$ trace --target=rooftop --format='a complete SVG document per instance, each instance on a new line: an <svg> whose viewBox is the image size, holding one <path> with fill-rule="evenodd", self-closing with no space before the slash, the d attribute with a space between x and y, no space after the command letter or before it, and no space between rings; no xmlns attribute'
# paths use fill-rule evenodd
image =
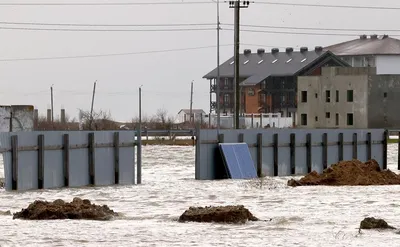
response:
<svg viewBox="0 0 400 247"><path fill-rule="evenodd" d="M335 54L339 56L353 55L400 55L400 40L392 38L387 35L377 36L379 35L371 35L369 36L365 35L361 35L358 39L352 40L329 46L324 48L324 50L328 50Z"/></svg>
<svg viewBox="0 0 400 247"><path fill-rule="evenodd" d="M296 75L304 69L312 64L313 62L322 57L333 55L330 51L324 51L322 47L318 46L311 50L306 47L302 47L299 51L295 51L290 46L281 52L278 48L274 48L267 54L264 49L258 49L256 53L252 53L250 49L245 49L243 54L240 54L239 58L240 66L240 76L247 79L240 84L243 85L253 85L258 83L270 76L289 76ZM220 66L220 76L234 78L234 58L232 57L222 64ZM202 78L211 79L215 79L217 76L217 68L214 69ZM343 63L340 60L339 63Z"/></svg>

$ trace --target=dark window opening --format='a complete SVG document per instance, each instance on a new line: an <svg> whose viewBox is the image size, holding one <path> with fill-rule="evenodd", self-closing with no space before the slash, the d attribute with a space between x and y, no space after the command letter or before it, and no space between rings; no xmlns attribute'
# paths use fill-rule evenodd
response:
<svg viewBox="0 0 400 247"><path fill-rule="evenodd" d="M306 126L307 124L307 114L301 114L301 125Z"/></svg>
<svg viewBox="0 0 400 247"><path fill-rule="evenodd" d="M336 90L336 102L339 102L339 92L340 91Z"/></svg>
<svg viewBox="0 0 400 247"><path fill-rule="evenodd" d="M353 90L347 90L347 102L353 102Z"/></svg>
<svg viewBox="0 0 400 247"><path fill-rule="evenodd" d="M318 98L318 94L316 92L315 94L315 98Z"/></svg>
<svg viewBox="0 0 400 247"><path fill-rule="evenodd" d="M330 116L330 112L326 112L326 118L328 118L329 120Z"/></svg>
<svg viewBox="0 0 400 247"><path fill-rule="evenodd" d="M384 92L384 98L387 98L387 92Z"/></svg>
<svg viewBox="0 0 400 247"><path fill-rule="evenodd" d="M340 125L339 124L339 115L337 112L335 118L336 126Z"/></svg>
<svg viewBox="0 0 400 247"><path fill-rule="evenodd" d="M353 114L352 113L348 113L347 116L347 125L349 126L353 126Z"/></svg>
<svg viewBox="0 0 400 247"><path fill-rule="evenodd" d="M316 116L315 119L316 122L318 122L318 116Z"/></svg>
<svg viewBox="0 0 400 247"><path fill-rule="evenodd" d="M330 92L328 89L326 92L326 102L328 102L329 104L330 100Z"/></svg>
<svg viewBox="0 0 400 247"><path fill-rule="evenodd" d="M307 101L307 91L302 91L301 94L301 102L306 103Z"/></svg>

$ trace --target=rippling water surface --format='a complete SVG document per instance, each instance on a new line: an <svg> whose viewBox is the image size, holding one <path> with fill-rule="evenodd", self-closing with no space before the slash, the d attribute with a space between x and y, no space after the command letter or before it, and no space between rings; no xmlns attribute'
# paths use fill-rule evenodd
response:
<svg viewBox="0 0 400 247"><path fill-rule="evenodd" d="M0 246L308 246L400 246L400 236L392 231L365 231L359 236L357 227L364 217L371 216L383 218L396 227L400 227L400 186L348 187L312 187L290 188L285 185L288 178L267 178L260 188L259 183L248 181L194 181L194 147L148 146L143 148L143 184L139 186L52 190L18 193L10 193L0 189ZM124 214L123 218L107 222L87 221L31 221L15 220L4 212L9 210L13 213L20 210L36 199L48 200L63 199L69 201L74 197L87 198L98 204L106 204L116 211ZM231 225L188 223L177 223L177 218L190 206L222 205L243 204L259 218L272 221L262 222L251 222L244 225ZM397 170L397 145L389 146L389 169Z"/></svg>

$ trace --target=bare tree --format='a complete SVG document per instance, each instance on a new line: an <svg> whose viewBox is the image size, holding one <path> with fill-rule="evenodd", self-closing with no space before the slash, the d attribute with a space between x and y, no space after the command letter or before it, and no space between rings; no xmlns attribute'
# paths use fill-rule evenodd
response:
<svg viewBox="0 0 400 247"><path fill-rule="evenodd" d="M82 128L85 130L114 130L119 129L119 127L117 123L112 120L112 117L110 112L105 111L101 110L97 111L93 111L92 115L91 116L90 111L86 111L80 110L81 114Z"/></svg>

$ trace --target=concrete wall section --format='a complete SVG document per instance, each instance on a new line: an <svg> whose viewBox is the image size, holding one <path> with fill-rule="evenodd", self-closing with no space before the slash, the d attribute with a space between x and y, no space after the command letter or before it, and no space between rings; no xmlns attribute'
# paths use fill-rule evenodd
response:
<svg viewBox="0 0 400 247"><path fill-rule="evenodd" d="M13 132L22 131L32 131L34 127L34 107L29 105L15 105L11 106L0 106L0 132L10 132L10 120L11 112L13 113L12 128Z"/></svg>
<svg viewBox="0 0 400 247"><path fill-rule="evenodd" d="M370 128L400 128L400 116L399 112L400 98L400 75L377 75L373 76L370 76L368 82L369 90L369 99L367 104L368 110L368 120Z"/></svg>

